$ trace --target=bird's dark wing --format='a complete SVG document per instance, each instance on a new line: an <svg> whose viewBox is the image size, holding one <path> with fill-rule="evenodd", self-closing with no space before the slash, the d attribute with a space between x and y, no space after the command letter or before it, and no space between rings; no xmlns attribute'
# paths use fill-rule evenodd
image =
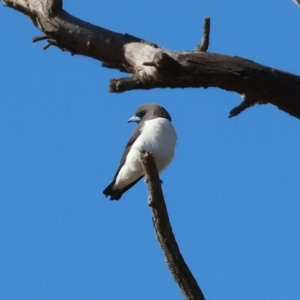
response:
<svg viewBox="0 0 300 300"><path fill-rule="evenodd" d="M137 126L133 132L131 137L125 147L125 149L122 156L119 167L111 183L104 189L103 194L107 196L110 196L110 200L119 200L124 192L125 192L129 189L140 180L143 176L142 176L135 181L130 184L122 189L115 190L114 191L113 186L120 170L125 163L128 154L130 150L132 145L140 135L142 129L142 125L140 123L139 126Z"/></svg>
<svg viewBox="0 0 300 300"><path fill-rule="evenodd" d="M120 163L119 167L113 179L117 179L116 178L120 170L124 164L126 160L128 154L131 148L131 147L136 140L139 136L141 133L142 126L137 126L133 132L130 139L129 140L125 147Z"/></svg>

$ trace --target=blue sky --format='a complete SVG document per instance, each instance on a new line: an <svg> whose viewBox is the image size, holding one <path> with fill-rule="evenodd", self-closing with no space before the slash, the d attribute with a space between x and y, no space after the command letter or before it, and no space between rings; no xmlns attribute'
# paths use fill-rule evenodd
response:
<svg viewBox="0 0 300 300"><path fill-rule="evenodd" d="M207 299L300 299L300 187L299 183L300 163L299 120L270 105L255 106L236 118L228 119L229 111L242 100L238 94L217 89L161 89L112 94L107 91L110 78L127 76L115 70L104 69L99 62L86 57L72 56L53 47L43 52L43 43L32 44L31 38L41 34L22 14L1 6L0 51L0 142L0 298L5 300L36 299L76 299L149 300L182 299L182 295L171 277L154 234L150 210L147 204L147 188L142 181L124 195L120 202L110 202L101 193L110 182L118 165L125 144L135 125L126 123L140 103L155 102L166 107L172 116L179 137L175 160L162 175L164 191L174 232L185 259L198 281ZM203 17L211 17L211 41L208 51L244 57L265 65L298 74L300 69L299 48L300 9L291 1L255 0L245 3L241 1L163 1L88 1L66 0L63 5L67 11L82 19L118 32L127 33L152 41L168 49L181 50L193 49L201 39Z"/></svg>

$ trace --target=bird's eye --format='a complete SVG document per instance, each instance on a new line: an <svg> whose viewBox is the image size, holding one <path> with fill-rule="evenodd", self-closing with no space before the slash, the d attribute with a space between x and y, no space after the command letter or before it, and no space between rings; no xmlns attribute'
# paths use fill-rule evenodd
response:
<svg viewBox="0 0 300 300"><path fill-rule="evenodd" d="M145 116L146 112L147 111L142 111L139 113L140 117L141 117Z"/></svg>

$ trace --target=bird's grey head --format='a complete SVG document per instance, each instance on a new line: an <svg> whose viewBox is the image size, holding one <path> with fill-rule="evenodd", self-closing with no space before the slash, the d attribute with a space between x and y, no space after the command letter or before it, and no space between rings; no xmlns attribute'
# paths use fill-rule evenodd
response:
<svg viewBox="0 0 300 300"><path fill-rule="evenodd" d="M161 106L160 105L151 103L152 104L144 104L138 107L136 111L134 116L127 121L130 122L135 122L139 123L143 121L149 120L157 118L163 118L167 119L171 122L171 117L169 113L166 110L166 109Z"/></svg>

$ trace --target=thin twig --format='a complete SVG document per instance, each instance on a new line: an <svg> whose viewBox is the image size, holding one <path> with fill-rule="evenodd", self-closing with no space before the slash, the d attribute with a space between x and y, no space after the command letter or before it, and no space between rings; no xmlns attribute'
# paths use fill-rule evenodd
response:
<svg viewBox="0 0 300 300"><path fill-rule="evenodd" d="M254 105L254 104L250 102L247 96L243 94L242 97L243 101L236 107L231 110L229 114L229 118L235 117L248 108Z"/></svg>
<svg viewBox="0 0 300 300"><path fill-rule="evenodd" d="M203 35L200 44L197 46L196 51L205 52L208 50L209 45L210 27L210 18L206 18L204 19L203 30Z"/></svg>
<svg viewBox="0 0 300 300"><path fill-rule="evenodd" d="M45 35L39 35L41 36L37 36L33 38L32 39L33 43L44 40L49 38L49 36Z"/></svg>
<svg viewBox="0 0 300 300"><path fill-rule="evenodd" d="M50 46L55 46L62 50L63 51L65 51L56 41L52 40L48 40L47 43L43 48L43 50L47 50ZM73 53L70 54L73 55Z"/></svg>
<svg viewBox="0 0 300 300"><path fill-rule="evenodd" d="M169 218L165 202L157 169L153 155L147 152L143 152L141 155L141 159L144 170L149 192L149 200L148 204L152 209L153 217L152 217L157 237L165 256L168 267L179 286L186 300L205 300L204 296L197 282L185 262L181 254L170 224Z"/></svg>

